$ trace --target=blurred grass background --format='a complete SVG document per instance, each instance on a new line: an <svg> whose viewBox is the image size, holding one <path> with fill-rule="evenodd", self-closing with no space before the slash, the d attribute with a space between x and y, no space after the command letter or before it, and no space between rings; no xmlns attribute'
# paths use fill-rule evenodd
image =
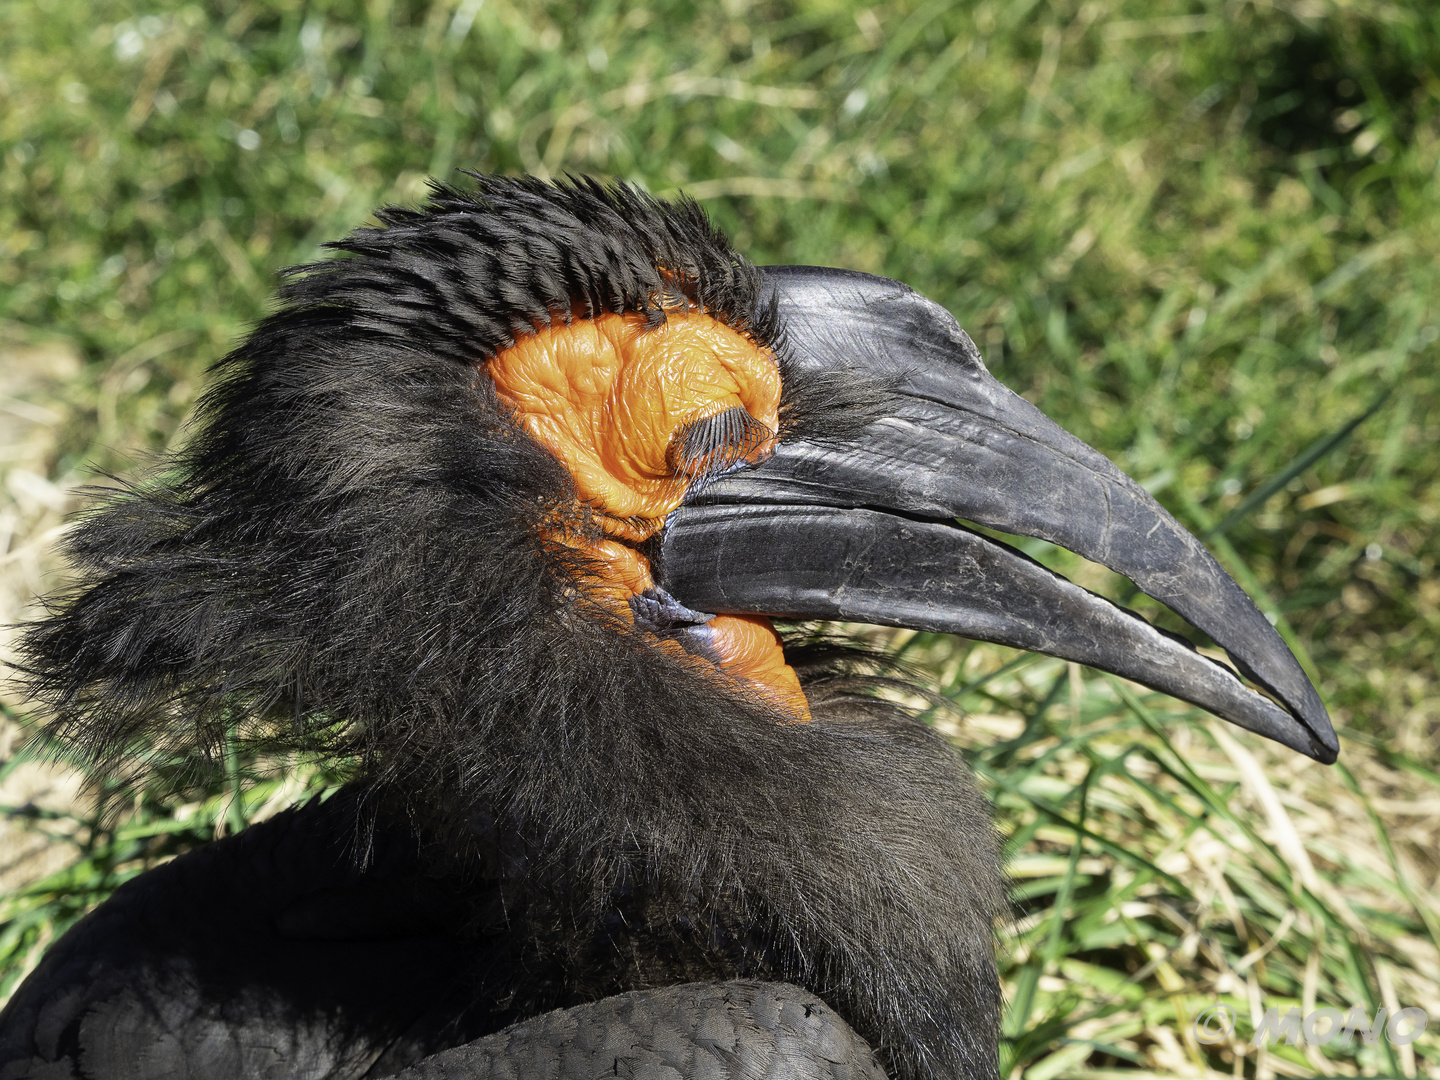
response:
<svg viewBox="0 0 1440 1080"><path fill-rule="evenodd" d="M78 485L175 443L208 367L267 310L277 268L313 260L381 203L422 201L427 178L456 170L597 174L696 197L754 261L840 265L900 278L952 309L1001 378L1134 475L1209 545L1273 619L1316 680L1342 734L1342 764L1328 770L1141 689L1061 663L924 635L892 637L965 711L931 718L962 745L997 802L1016 884L1014 920L1001 933L1007 1000L1007 1077L1440 1075L1440 777L1437 773L1440 463L1440 9L1425 0L1073 0L542 4L510 0L216 1L15 0L0 6L0 613L10 623L64 577L51 552ZM337 781L302 763L232 761L185 797L118 796L23 749L13 695L0 748L0 994L8 993L56 935L131 874ZM1265 1008L1426 1008L1433 1028L1410 1045L1248 1046ZM1173 628L1179 624L1107 572L1035 543L1029 552ZM1238 1010L1236 1036L1208 1046L1194 1039L1193 1017L1219 1000Z"/></svg>

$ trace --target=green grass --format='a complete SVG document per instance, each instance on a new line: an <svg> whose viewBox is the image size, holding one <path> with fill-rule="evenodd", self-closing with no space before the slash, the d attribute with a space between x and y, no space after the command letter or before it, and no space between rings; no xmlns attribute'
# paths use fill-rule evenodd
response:
<svg viewBox="0 0 1440 1080"><path fill-rule="evenodd" d="M1428 3L1066 0L968 3L612 4L209 3L16 0L0 8L0 363L6 604L44 586L65 488L172 444L210 365L268 308L275 269L311 260L380 204L423 199L425 177L455 170L597 173L696 196L755 261L841 265L901 278L953 310L1001 377L1139 479L1214 551L1274 620L1318 683L1343 736L1342 768L1326 770L1090 671L918 635L904 647L971 716L934 720L962 742L997 803L1016 878L1016 922L1003 930L1009 1069L1035 1080L1127 1070L1158 1073L1440 1075L1440 1042L1431 1031L1408 1049L1199 1046L1189 1021L1216 998L1235 1004L1247 1037L1254 1006L1418 1004L1440 1019L1440 789L1435 742L1440 723L1440 477L1440 10ZM335 779L271 765L258 779L226 770L176 803L142 799L117 817L102 800L11 799L10 843L35 829L55 836L43 876L0 867L0 992L79 914L135 871ZM1174 628L1179 625L1110 574L1039 543L1034 555ZM12 749L1 797L18 776L41 776Z"/></svg>

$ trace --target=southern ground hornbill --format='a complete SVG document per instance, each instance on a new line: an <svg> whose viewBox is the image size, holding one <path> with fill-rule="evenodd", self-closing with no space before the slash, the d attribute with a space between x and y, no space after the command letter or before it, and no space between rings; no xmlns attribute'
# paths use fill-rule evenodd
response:
<svg viewBox="0 0 1440 1080"><path fill-rule="evenodd" d="M1087 663L1182 698L1325 762L1338 747L1318 695L1261 613L1201 546L1136 483L993 379L950 314L898 282L830 268L750 266L691 203L662 204L628 187L480 178L474 192L439 189L424 210L390 210L285 285L282 306L219 366L184 451L86 516L69 542L79 581L23 639L22 675L53 716L51 730L104 765L133 765L245 738L363 762L351 787L164 865L129 883L55 944L0 1017L0 1077L592 1077L995 1077L999 1004L991 922L1004 897L988 810L953 751L910 715L872 694L879 678L844 647L779 639L766 617L857 621L952 632ZM1222 665L956 520L1050 540L1125 575L1221 644L1258 693Z"/></svg>

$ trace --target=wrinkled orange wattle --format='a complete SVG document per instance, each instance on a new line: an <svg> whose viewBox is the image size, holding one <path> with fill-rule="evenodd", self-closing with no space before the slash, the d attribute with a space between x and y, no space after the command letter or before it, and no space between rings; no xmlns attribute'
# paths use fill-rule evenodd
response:
<svg viewBox="0 0 1440 1080"><path fill-rule="evenodd" d="M668 312L665 323L652 328L641 314L607 314L540 329L497 354L486 366L502 401L513 410L528 434L550 450L570 473L580 500L597 512L596 519L609 539L592 540L558 534L552 538L586 553L604 569L592 590L597 599L629 614L628 598L654 586L647 560L628 544L642 542L662 529L666 515L679 506L692 480L676 462L671 440L687 425L739 406L772 431L777 431L781 379L772 353L701 311ZM768 619L718 615L699 631L727 674L748 682L787 709L808 720L808 705ZM759 460L773 451L773 438L751 451L750 460ZM677 644L661 641L686 656Z"/></svg>

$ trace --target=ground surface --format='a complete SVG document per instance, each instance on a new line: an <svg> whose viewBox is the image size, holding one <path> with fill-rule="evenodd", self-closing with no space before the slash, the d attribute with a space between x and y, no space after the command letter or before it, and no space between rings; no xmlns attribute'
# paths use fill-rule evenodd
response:
<svg viewBox="0 0 1440 1080"><path fill-rule="evenodd" d="M76 485L172 444L212 362L265 310L276 268L310 260L382 202L413 202L451 169L597 173L696 196L756 261L844 265L901 278L953 309L1002 378L1137 477L1198 534L1269 612L1317 680L1342 733L1342 765L1327 769L1098 674L921 635L904 646L968 715L933 719L964 746L994 794L1011 847L1017 918L1003 930L1011 1075L1440 1075L1437 1031L1407 1045L1248 1048L1254 1020L1270 1007L1424 1007L1440 1026L1439 578L1440 456L1440 17L1430 2L1149 0L879 3L526 5L513 0L406 2L15 0L0 7L0 610L6 622L59 577L50 552ZM237 760L181 799L144 795L108 817L71 768L32 761L8 727L0 770L0 994L8 991L58 931L138 869L279 807L334 778ZM1191 1025L1217 999L1239 1011L1237 1037L1202 1046ZM1126 598L1125 583L1033 544L1029 550L1092 587Z"/></svg>

